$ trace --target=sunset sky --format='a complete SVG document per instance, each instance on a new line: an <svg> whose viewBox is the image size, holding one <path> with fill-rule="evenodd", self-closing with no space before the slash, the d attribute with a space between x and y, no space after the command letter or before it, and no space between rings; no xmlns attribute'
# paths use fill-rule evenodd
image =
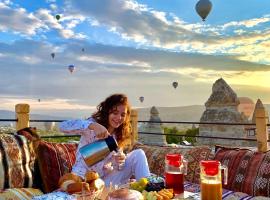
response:
<svg viewBox="0 0 270 200"><path fill-rule="evenodd" d="M239 96L246 96L256 101L258 97L265 103L270 103L270 0L211 0L213 7L205 22L201 21L195 10L195 6L198 0L72 0L21 1L0 0L0 110L14 110L15 103L29 103L35 113L55 113L59 110L91 110L101 101L110 94L118 92L127 94L133 107L199 105L203 105L210 96L213 83L221 76ZM68 65L74 65L75 69L72 74L68 69ZM172 81L178 81L178 86L175 90L172 86ZM139 96L144 96L144 103L139 101ZM56 19L55 15L60 15L60 20Z"/></svg>

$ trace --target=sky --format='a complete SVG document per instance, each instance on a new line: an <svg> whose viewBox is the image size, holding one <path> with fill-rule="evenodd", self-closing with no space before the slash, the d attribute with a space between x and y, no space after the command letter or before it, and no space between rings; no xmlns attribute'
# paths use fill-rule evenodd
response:
<svg viewBox="0 0 270 200"><path fill-rule="evenodd" d="M259 98L265 103L270 103L270 0L212 0L212 10L204 22L196 12L195 7L198 0L69 0L26 0L0 0L0 109L13 110L16 103L26 103L30 104L32 112L39 113L55 114L61 111L69 111L73 114L93 110L97 104L113 93L124 93L129 97L132 107L169 106L203 105L211 94L213 82L222 77L239 96L246 96L255 101ZM71 74L67 67L71 65L76 66ZM178 82L178 88L171 86L174 81ZM144 96L144 102L139 101L140 96ZM59 20L55 19L57 15L61 16Z"/></svg>

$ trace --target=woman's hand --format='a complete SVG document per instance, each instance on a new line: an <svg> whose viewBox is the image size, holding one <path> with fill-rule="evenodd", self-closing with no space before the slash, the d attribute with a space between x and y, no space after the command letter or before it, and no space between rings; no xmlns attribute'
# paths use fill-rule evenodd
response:
<svg viewBox="0 0 270 200"><path fill-rule="evenodd" d="M98 139L102 139L107 138L110 134L106 128L102 125L98 123L93 123L88 126L89 129L94 131L96 135L96 136Z"/></svg>
<svg viewBox="0 0 270 200"><path fill-rule="evenodd" d="M115 167L119 170L120 170L124 167L126 158L126 156L121 149L119 150L118 151L118 152L113 154L114 162Z"/></svg>

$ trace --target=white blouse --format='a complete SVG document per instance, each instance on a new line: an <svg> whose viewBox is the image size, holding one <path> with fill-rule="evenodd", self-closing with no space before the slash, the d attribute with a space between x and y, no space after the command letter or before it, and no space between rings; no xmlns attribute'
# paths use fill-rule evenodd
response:
<svg viewBox="0 0 270 200"><path fill-rule="evenodd" d="M72 172L83 178L84 178L86 172L90 170L93 170L97 172L101 178L103 178L109 173L112 171L112 156L113 152L112 152L105 158L99 162L95 164L90 167L88 167L79 151L81 147L98 140L94 132L87 127L91 124L96 122L93 118L88 118L90 119L83 120L79 119L75 120L70 120L64 121L59 125L60 131L65 133L66 134L77 134L81 135L80 141L78 147L76 154L76 159L75 163L72 168Z"/></svg>

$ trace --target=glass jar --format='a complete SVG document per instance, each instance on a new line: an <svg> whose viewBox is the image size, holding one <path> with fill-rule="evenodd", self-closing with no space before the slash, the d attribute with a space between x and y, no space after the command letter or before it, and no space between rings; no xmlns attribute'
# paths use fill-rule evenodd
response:
<svg viewBox="0 0 270 200"><path fill-rule="evenodd" d="M217 200L221 200L222 198L222 185L221 170L224 170L224 184L227 184L227 167L223 166L221 166L220 162L215 160L209 160L207 161L201 161L200 164L200 172L201 192L201 200L213 200L213 199Z"/></svg>
<svg viewBox="0 0 270 200"><path fill-rule="evenodd" d="M175 194L180 194L184 192L184 175L186 175L187 171L187 162L184 160L182 155L178 154L168 154L166 155L165 164L165 187L168 188L172 188Z"/></svg>

